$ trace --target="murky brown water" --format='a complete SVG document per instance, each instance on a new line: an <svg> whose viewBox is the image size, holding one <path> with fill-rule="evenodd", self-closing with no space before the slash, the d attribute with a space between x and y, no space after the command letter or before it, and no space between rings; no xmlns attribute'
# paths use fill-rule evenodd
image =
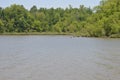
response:
<svg viewBox="0 0 120 80"><path fill-rule="evenodd" d="M120 80L120 39L115 39L87 38L72 38L69 36L0 36L0 80Z"/></svg>

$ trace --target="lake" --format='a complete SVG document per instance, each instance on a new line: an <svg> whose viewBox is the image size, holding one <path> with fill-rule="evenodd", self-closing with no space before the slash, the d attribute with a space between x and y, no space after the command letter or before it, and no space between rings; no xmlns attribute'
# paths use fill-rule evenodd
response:
<svg viewBox="0 0 120 80"><path fill-rule="evenodd" d="M0 80L120 80L120 39L116 39L96 38L88 38L74 37L74 38L70 36L38 36L40 35L34 36L29 35L25 36L0 36Z"/></svg>

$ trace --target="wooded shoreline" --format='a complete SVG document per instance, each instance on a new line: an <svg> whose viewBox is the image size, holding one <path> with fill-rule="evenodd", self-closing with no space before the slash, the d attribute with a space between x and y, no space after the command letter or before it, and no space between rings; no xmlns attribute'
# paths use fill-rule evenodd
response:
<svg viewBox="0 0 120 80"><path fill-rule="evenodd" d="M35 4L30 10L28 10L22 5L20 5L14 4L8 7L4 8L0 7L0 34L3 35L71 35L75 36L92 37L106 37L119 38L120 36L120 1L118 0L101 0L99 5L95 7L92 9L89 7L85 7L84 5L80 5L80 7L78 8L73 8L70 4L69 7L65 9L61 8L40 8L38 9Z"/></svg>
<svg viewBox="0 0 120 80"><path fill-rule="evenodd" d="M79 37L85 37L94 38L92 37L99 38L120 38L120 34L116 34L109 36L100 36L102 37L94 36L86 36L75 33L64 33L50 32L24 32L18 33L14 32L12 33L0 33L0 35L61 35L66 36L64 35L68 36Z"/></svg>

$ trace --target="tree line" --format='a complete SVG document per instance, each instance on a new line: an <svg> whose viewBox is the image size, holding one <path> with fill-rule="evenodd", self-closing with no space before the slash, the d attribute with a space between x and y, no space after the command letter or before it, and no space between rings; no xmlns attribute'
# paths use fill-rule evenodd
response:
<svg viewBox="0 0 120 80"><path fill-rule="evenodd" d="M69 7L64 9L60 8L52 8L46 9L48 8L42 8L38 9L35 5L29 10L25 9L23 5L18 5L14 4L9 7L4 8L0 7L0 33L12 33L14 32L19 33L26 32L24 33L39 32L46 32L69 33L73 33L77 34L81 36L89 36L96 37L109 36L107 37L113 36L115 35L120 36L120 1L118 0L101 0L100 3L101 4L97 6L92 9L83 5L79 5L81 6L78 8L73 8L70 4Z"/></svg>

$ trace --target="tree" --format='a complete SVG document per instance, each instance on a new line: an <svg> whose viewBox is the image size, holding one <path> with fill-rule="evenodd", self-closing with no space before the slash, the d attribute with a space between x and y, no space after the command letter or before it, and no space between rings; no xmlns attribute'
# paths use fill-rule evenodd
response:
<svg viewBox="0 0 120 80"><path fill-rule="evenodd" d="M37 12L37 7L34 5L30 10L31 13L33 13Z"/></svg>
<svg viewBox="0 0 120 80"><path fill-rule="evenodd" d="M4 8L6 9L0 7L0 26L1 32L53 32L74 33L78 33L83 36L94 36L98 37L102 36L106 36L110 37L110 36L115 34L120 35L120 1L118 0L101 0L100 5L96 6L93 11L90 7L85 7L84 5L80 5L80 7L78 8L73 8L70 4L67 9L57 8L52 8L46 9L48 8L44 8L36 9L38 8L34 5L28 12L27 8L26 10L23 5L18 5L14 4L9 7Z"/></svg>
<svg viewBox="0 0 120 80"><path fill-rule="evenodd" d="M4 25L1 19L0 20L0 33L3 33L4 31Z"/></svg>

